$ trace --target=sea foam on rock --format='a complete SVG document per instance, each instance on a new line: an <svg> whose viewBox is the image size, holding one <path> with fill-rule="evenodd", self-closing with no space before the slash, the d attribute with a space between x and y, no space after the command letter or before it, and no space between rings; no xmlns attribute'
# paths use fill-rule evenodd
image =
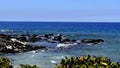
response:
<svg viewBox="0 0 120 68"><path fill-rule="evenodd" d="M0 34L0 54L12 53L16 53L25 52L29 51L42 49L46 49L46 47L44 46L34 46L30 45L26 42L20 41L14 38L13 38L9 35Z"/></svg>
<svg viewBox="0 0 120 68"><path fill-rule="evenodd" d="M10 35L0 34L0 53L14 53L25 52L34 50L43 49L47 49L47 47L49 48L54 46L49 45L51 46L44 46L46 45L39 46L35 46L30 43L39 42L44 42L42 41L47 42L52 44L54 43L57 45L55 46L53 47L55 48L66 48L78 45L86 44L85 45L91 44L89 45L95 45L99 43L104 42L104 40L102 39L84 39L80 40L72 39L69 38L64 35L60 34L47 34L41 35L37 34L39 35L34 34L30 35L30 34L14 35Z"/></svg>

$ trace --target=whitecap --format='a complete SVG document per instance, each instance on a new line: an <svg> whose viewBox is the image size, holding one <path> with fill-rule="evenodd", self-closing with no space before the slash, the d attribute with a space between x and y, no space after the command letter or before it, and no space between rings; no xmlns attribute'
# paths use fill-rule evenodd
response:
<svg viewBox="0 0 120 68"><path fill-rule="evenodd" d="M79 44L75 43L66 43L68 44L64 43L59 43L58 45L57 43L57 48L67 48L71 46L75 46Z"/></svg>
<svg viewBox="0 0 120 68"><path fill-rule="evenodd" d="M33 51L29 51L32 53L36 53L36 51L34 49Z"/></svg>
<svg viewBox="0 0 120 68"><path fill-rule="evenodd" d="M1 30L1 32L5 32L7 30Z"/></svg>
<svg viewBox="0 0 120 68"><path fill-rule="evenodd" d="M6 30L2 29L4 30L0 30L2 32L14 32L11 30Z"/></svg>
<svg viewBox="0 0 120 68"><path fill-rule="evenodd" d="M56 64L57 62L53 60L50 60L51 63Z"/></svg>

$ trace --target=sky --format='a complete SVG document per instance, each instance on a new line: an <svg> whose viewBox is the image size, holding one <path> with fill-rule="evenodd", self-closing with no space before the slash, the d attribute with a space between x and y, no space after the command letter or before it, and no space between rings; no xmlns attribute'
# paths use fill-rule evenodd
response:
<svg viewBox="0 0 120 68"><path fill-rule="evenodd" d="M0 0L0 21L50 21L67 22L120 22L120 0Z"/></svg>

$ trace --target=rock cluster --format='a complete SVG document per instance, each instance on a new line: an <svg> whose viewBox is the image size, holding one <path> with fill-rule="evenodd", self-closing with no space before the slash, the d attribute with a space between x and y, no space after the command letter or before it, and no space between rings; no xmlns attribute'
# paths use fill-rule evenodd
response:
<svg viewBox="0 0 120 68"><path fill-rule="evenodd" d="M62 47L63 48L70 46L72 46L91 43L94 45L105 41L101 39L84 39L80 40L72 39L67 38L65 35L57 34L49 34L39 35L31 34L33 35L28 34L16 35L10 35L0 34L0 53L14 53L25 52L35 50L43 49L47 49L47 47L45 46L34 46L28 43L33 42L33 43L38 41L40 41L38 42L45 41L51 43L56 43L58 44L57 47L60 48Z"/></svg>
<svg viewBox="0 0 120 68"><path fill-rule="evenodd" d="M35 50L42 49L46 49L46 47L44 46L32 46L28 44L22 44L26 42L21 42L21 43L17 41L14 41L18 39L14 39L11 35L8 35L0 34L0 54L13 53L17 53L30 51Z"/></svg>
<svg viewBox="0 0 120 68"><path fill-rule="evenodd" d="M24 34L17 36L18 35L14 36L16 35L12 36L12 37L17 39L18 40L25 42L31 42L42 41L46 41L52 43L62 43L71 42L75 42L77 40L71 40L67 38L63 35L59 34L50 34L38 35L32 34L34 35L26 34L22 35Z"/></svg>
<svg viewBox="0 0 120 68"><path fill-rule="evenodd" d="M14 38L15 38L20 41L27 42L31 42L42 41L46 41L52 43L76 43L74 42L79 43L92 43L97 44L105 41L102 39L84 39L80 40L72 39L67 38L65 35L59 34L50 34L38 35L32 34L34 35L27 34L24 34L20 35L16 36L18 35L14 36L11 37Z"/></svg>

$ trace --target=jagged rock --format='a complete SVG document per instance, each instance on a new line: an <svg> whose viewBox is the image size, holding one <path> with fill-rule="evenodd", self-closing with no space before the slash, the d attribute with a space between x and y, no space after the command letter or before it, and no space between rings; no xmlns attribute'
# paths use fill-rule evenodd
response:
<svg viewBox="0 0 120 68"><path fill-rule="evenodd" d="M61 41L62 37L60 36L54 36L54 39L53 40L57 41Z"/></svg>
<svg viewBox="0 0 120 68"><path fill-rule="evenodd" d="M34 42L42 40L40 39L42 38L38 35L33 34L32 36L26 36L27 41L30 42Z"/></svg>
<svg viewBox="0 0 120 68"><path fill-rule="evenodd" d="M45 34L44 37L49 38L50 35L51 37L51 34Z"/></svg>
<svg viewBox="0 0 120 68"><path fill-rule="evenodd" d="M22 36L23 37L19 37L16 39L24 42L26 41L27 43L28 39L27 41L26 37Z"/></svg>
<svg viewBox="0 0 120 68"><path fill-rule="evenodd" d="M31 46L33 45L29 43L33 42L32 43L39 41L43 41L51 43L55 43L59 44L56 46L59 48L63 48L67 47L72 46L83 44L93 44L91 45L97 44L101 42L104 42L104 40L100 39L88 39L78 40L74 39L72 40L68 38L67 37L60 34L47 34L41 35L31 34L33 35L28 34L16 35L10 35L0 34L0 53L17 53L31 51L33 50L44 49L46 50L47 48L44 46Z"/></svg>
<svg viewBox="0 0 120 68"><path fill-rule="evenodd" d="M7 35L0 34L0 54L13 53L17 53L30 51L35 50L44 49L48 49L44 46L34 46L27 44L23 44L26 42L22 42L27 39L23 38L20 37L18 41L18 39L11 38L11 36ZM9 38L9 39L8 40L8 38ZM21 39L20 40L20 38L21 38ZM23 41L20 41L21 40Z"/></svg>

